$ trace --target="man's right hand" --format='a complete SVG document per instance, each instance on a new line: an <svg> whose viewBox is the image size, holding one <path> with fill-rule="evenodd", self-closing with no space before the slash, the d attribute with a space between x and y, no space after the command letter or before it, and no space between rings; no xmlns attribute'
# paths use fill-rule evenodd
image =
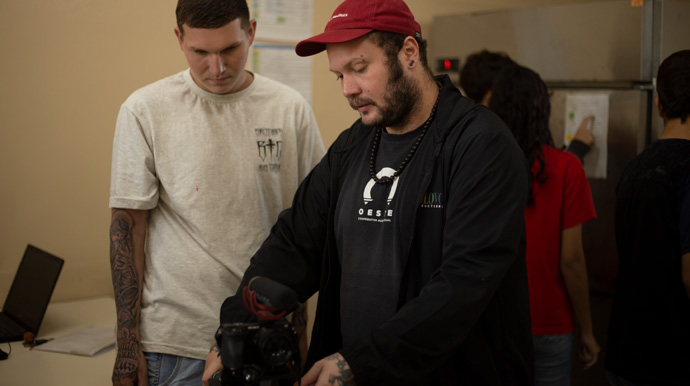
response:
<svg viewBox="0 0 690 386"><path fill-rule="evenodd" d="M222 364L219 351L216 345L214 345L206 358L205 368L202 379L203 386L209 386L209 381L213 376L217 372L222 370Z"/></svg>
<svg viewBox="0 0 690 386"><path fill-rule="evenodd" d="M336 384L343 386L355 386L354 376L348 364L344 358L340 353L335 353L315 363L313 367L302 377L301 384L305 386L324 386Z"/></svg>
<svg viewBox="0 0 690 386"><path fill-rule="evenodd" d="M146 359L141 351L136 352L136 358L132 358L132 350L118 350L112 377L113 386L148 386L148 372Z"/></svg>

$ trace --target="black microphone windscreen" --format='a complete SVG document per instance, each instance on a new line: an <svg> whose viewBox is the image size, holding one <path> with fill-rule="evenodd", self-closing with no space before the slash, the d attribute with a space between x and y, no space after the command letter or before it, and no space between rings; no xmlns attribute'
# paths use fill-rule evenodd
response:
<svg viewBox="0 0 690 386"><path fill-rule="evenodd" d="M258 276L251 279L248 285L249 289L256 292L258 300L267 305L281 311L291 312L298 307L298 302L297 295L291 288L265 277Z"/></svg>

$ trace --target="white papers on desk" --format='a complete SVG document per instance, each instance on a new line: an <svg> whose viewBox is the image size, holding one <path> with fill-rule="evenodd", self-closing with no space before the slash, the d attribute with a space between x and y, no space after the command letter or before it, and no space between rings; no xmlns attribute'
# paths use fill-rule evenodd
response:
<svg viewBox="0 0 690 386"><path fill-rule="evenodd" d="M115 346L115 331L113 327L88 327L77 331L68 335L55 339L34 347L37 350L65 353L86 356L95 356L112 348Z"/></svg>

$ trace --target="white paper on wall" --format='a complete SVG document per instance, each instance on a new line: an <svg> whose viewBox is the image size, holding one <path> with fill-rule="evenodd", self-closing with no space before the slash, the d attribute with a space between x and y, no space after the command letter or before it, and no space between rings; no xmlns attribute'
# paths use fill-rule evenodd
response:
<svg viewBox="0 0 690 386"><path fill-rule="evenodd" d="M590 126L589 130L594 137L595 143L588 153L585 155L583 165L588 178L594 178L607 179L607 145L608 129L609 107L609 92L592 92L590 93L574 93L566 95L565 123L564 142L567 147L572 140L578 128L585 118L590 115L595 116Z"/></svg>
<svg viewBox="0 0 690 386"><path fill-rule="evenodd" d="M312 62L311 58L304 58L296 55L294 45L283 45L256 43L252 45L251 58L248 64L249 69L259 74L278 81L291 87L300 92L311 104L312 96L312 84L311 80L312 66Z"/></svg>
<svg viewBox="0 0 690 386"><path fill-rule="evenodd" d="M251 17L257 20L257 26L256 39L262 39L295 42L308 38L312 36L313 12L313 0L250 0L250 5Z"/></svg>

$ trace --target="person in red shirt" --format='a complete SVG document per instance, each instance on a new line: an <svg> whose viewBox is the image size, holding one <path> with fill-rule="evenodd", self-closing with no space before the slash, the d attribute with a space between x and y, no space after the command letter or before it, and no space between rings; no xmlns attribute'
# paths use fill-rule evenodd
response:
<svg viewBox="0 0 690 386"><path fill-rule="evenodd" d="M581 238L581 224L596 217L588 183L582 165L574 155L555 148L548 125L550 110L549 94L546 86L538 74L527 68L515 65L503 69L493 84L489 108L502 118L511 130L528 160L532 173L531 193L525 213L527 240L527 267L535 362L535 385L569 385L572 353L577 329L578 353L588 370L597 360L600 348L593 334L586 267Z"/></svg>
<svg viewBox="0 0 690 386"><path fill-rule="evenodd" d="M465 63L459 74L460 80L460 85L465 95L473 99L477 103L481 104L488 107L489 105L492 93L492 87L496 77L506 67L518 64L505 53L485 50L482 50L471 54L466 58ZM590 130L591 125L594 120L594 115L588 115L583 119L578 127L572 140L568 146L561 148L577 156L583 164L585 155L589 152L594 145L595 139Z"/></svg>

